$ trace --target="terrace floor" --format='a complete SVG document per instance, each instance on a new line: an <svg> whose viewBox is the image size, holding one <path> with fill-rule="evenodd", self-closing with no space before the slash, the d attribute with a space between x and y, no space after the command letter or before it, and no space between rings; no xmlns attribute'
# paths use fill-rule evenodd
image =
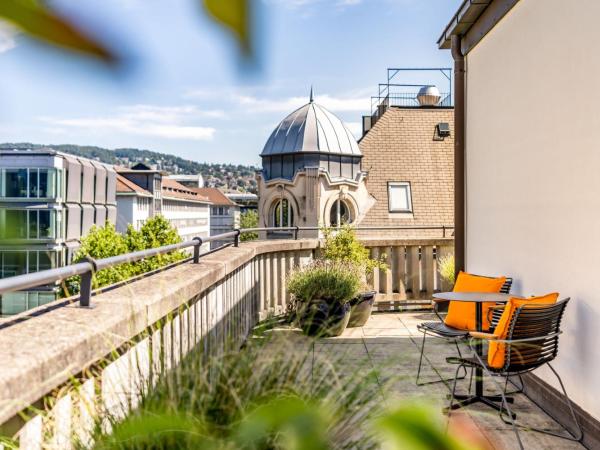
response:
<svg viewBox="0 0 600 450"><path fill-rule="evenodd" d="M434 314L425 312L375 313L363 328L348 328L341 337L322 339L313 344L314 358L324 357L342 366L338 370L350 371L354 369L361 370L366 366L376 370L381 401L390 404L399 400L413 400L429 402L440 409L448 403L446 396L450 391L443 382L417 387L415 380L422 335L415 327L420 322L433 319ZM487 448L510 450L519 447L510 425L504 424L496 412L480 403L461 409L461 413L453 413L452 417L460 422L460 431L478 435ZM431 363L424 366L423 373L426 380L453 377L456 366L446 364L445 357L456 354L454 346L440 339L427 338L426 353ZM559 431L563 429L524 395L517 394L512 409L518 416L519 420L529 425ZM519 433L526 449L585 449L581 444L536 432L523 430ZM468 380L459 382L457 392L467 392ZM486 391L494 392L494 382L486 379L485 383ZM295 339L303 339L299 333L294 333ZM432 364L437 371L432 370Z"/></svg>

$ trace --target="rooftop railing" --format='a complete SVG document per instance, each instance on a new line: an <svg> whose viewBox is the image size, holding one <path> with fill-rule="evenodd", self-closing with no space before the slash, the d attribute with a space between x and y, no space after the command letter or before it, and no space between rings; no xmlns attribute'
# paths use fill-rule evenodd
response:
<svg viewBox="0 0 600 450"><path fill-rule="evenodd" d="M305 227L293 226L291 227L262 227L243 229L236 229L232 231L208 237L196 237L191 240L175 244L99 259L95 259L88 256L82 261L62 267L0 279L0 295L11 292L19 291L55 283L74 276L80 276L79 307L90 308L93 288L92 283L94 273L104 269L113 268L122 264L135 262L155 256L168 254L180 250L192 249L194 255L186 260L198 263L201 257L201 245L214 241L233 240L233 246L238 248L240 241L240 236L245 233L274 232L286 232L297 241L300 231L318 231L323 227ZM449 230L453 230L454 226L384 226L380 227L369 226L353 228L358 231L441 231L442 238L446 238ZM212 253L230 245L226 245L207 252Z"/></svg>

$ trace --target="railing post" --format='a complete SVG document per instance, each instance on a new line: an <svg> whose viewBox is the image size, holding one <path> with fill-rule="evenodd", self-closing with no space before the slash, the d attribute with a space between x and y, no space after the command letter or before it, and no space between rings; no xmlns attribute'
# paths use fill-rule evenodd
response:
<svg viewBox="0 0 600 450"><path fill-rule="evenodd" d="M239 247L240 237L241 231L242 230L238 229L233 230L236 231L236 234L234 238L234 247Z"/></svg>
<svg viewBox="0 0 600 450"><path fill-rule="evenodd" d="M200 249L202 245L202 238L200 237L195 237L191 240L194 240L198 242L194 245L193 259L193 263L197 264L199 261L200 253Z"/></svg>
<svg viewBox="0 0 600 450"><path fill-rule="evenodd" d="M296 225L294 229L294 240L298 240L299 228L300 227Z"/></svg>
<svg viewBox="0 0 600 450"><path fill-rule="evenodd" d="M96 263L94 259L89 256L84 257L84 261L90 263L92 269L80 275L80 298L79 300L80 304L79 306L83 308L92 308L91 302L92 284L93 276L97 269Z"/></svg>

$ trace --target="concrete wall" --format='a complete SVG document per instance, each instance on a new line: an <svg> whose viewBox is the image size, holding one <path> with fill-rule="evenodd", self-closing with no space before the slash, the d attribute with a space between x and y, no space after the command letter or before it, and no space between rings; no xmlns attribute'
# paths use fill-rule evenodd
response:
<svg viewBox="0 0 600 450"><path fill-rule="evenodd" d="M526 295L559 291L562 297L570 296L572 300L567 309L556 367L563 377L567 390L576 403L600 420L599 352L596 344L600 341L600 292L598 288L600 243L598 236L600 217L600 154L597 134L600 129L600 114L597 81L600 77L600 54L595 47L600 40L600 29L596 20L600 15L600 2L593 0L566 2L562 0L521 0L508 14L467 56L467 270L484 274L503 274L515 277L514 292ZM547 371L538 371L540 376L556 387L557 383Z"/></svg>
<svg viewBox="0 0 600 450"><path fill-rule="evenodd" d="M94 421L108 416L120 419L139 404L140 394L154 385L163 373L177 365L192 348L212 354L221 353L229 337L242 341L261 317L285 310L289 297L286 290L286 275L293 266L310 261L318 242L314 240L246 242L238 248L228 248L202 258L199 264L183 264L93 297L94 309L84 309L66 305L38 308L39 315L1 329L0 337L0 434L14 436L19 448L31 450L45 448L72 448L71 440L78 439L80 443L88 444ZM35 403L37 409L28 408Z"/></svg>

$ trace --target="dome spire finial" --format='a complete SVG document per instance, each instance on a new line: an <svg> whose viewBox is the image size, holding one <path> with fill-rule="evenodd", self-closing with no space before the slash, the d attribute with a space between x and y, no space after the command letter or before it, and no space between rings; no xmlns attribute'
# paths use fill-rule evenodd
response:
<svg viewBox="0 0 600 450"><path fill-rule="evenodd" d="M313 94L313 87L311 84L310 95L310 100L309 98L310 103L313 103L314 99Z"/></svg>

